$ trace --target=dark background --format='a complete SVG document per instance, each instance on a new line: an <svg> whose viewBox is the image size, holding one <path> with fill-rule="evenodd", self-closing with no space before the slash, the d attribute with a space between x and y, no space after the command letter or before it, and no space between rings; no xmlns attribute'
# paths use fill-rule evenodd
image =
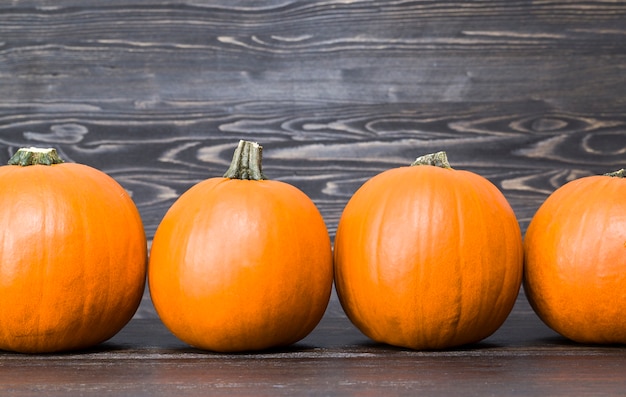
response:
<svg viewBox="0 0 626 397"><path fill-rule="evenodd" d="M498 186L512 205L523 231L545 197L569 180L626 167L626 1L419 1L337 0L315 1L269 0L102 0L0 0L0 165L21 146L54 146L66 160L88 164L110 174L131 193L141 213L150 240L167 209L180 194L199 181L224 174L239 139L256 140L264 146L266 176L293 184L308 194L320 208L333 238L339 217L350 196L367 179L387 169L409 164L417 155L446 150L453 167L480 173ZM158 320L147 293L136 316L116 337L92 350L65 354L27 356L5 352L0 353L0 395L101 396L106 392L124 396L288 395L593 396L623 395L626 387L624 346L577 345L560 337L541 323L521 294L508 320L495 334L478 344L435 352L410 351L373 343L347 321L335 295L320 325L304 340L284 350L226 356L191 348L174 337Z"/></svg>
<svg viewBox="0 0 626 397"><path fill-rule="evenodd" d="M494 182L512 204L523 230L542 201L559 186L572 179L626 167L626 3L622 1L269 1L94 1L65 0L59 1L7 1L0 3L0 163L4 163L21 146L53 146L67 161L85 163L108 173L130 192L140 210L149 240L168 207L182 193L200 180L224 174L239 138L263 144L266 176L293 184L308 194L322 211L332 238L343 207L354 191L370 177L389 168L409 164L416 156L439 150L447 151L453 167L477 172ZM155 315L146 296L138 317Z"/></svg>

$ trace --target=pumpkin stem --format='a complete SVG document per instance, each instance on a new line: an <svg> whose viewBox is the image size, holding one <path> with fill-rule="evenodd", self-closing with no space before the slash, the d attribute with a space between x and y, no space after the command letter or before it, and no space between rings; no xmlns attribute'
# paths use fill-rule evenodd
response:
<svg viewBox="0 0 626 397"><path fill-rule="evenodd" d="M8 164L11 165L27 166L34 165L48 165L59 164L64 162L58 155L56 149L52 148L43 148L32 147L28 148L21 148L9 159Z"/></svg>
<svg viewBox="0 0 626 397"><path fill-rule="evenodd" d="M447 169L452 169L448 161L446 151L440 151L438 152L429 154L418 157L410 166L427 165L435 166Z"/></svg>
<svg viewBox="0 0 626 397"><path fill-rule="evenodd" d="M238 145L234 153L230 167L223 176L225 178L245 180L263 180L267 179L263 173L262 168L262 146L255 142L240 140Z"/></svg>
<svg viewBox="0 0 626 397"><path fill-rule="evenodd" d="M606 176L621 178L625 178L626 176L626 171L625 169L622 169L604 174Z"/></svg>

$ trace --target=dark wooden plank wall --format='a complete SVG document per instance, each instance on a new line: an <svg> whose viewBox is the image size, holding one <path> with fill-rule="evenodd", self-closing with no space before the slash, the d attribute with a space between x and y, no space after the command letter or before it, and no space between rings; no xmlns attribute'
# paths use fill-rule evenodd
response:
<svg viewBox="0 0 626 397"><path fill-rule="evenodd" d="M366 179L390 167L406 165L419 154L446 149L454 167L478 172L498 185L514 207L523 229L546 195L570 179L619 169L626 166L626 1L293 1L289 0L221 1L22 1L0 2L0 162L4 163L19 146L55 146L66 160L92 165L110 174L131 192L142 214L149 239L170 204L195 182L224 173L238 139L258 140L264 147L266 175L293 184L309 194L321 210L332 236L345 202Z"/></svg>

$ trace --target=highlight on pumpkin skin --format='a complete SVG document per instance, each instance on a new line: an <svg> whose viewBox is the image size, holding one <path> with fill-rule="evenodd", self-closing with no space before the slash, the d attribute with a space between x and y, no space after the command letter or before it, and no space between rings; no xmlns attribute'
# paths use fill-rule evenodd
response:
<svg viewBox="0 0 626 397"><path fill-rule="evenodd" d="M147 243L141 217L132 199L120 184L107 174L97 169L80 163L64 162L53 148L21 148L11 159L9 164L0 167L0 185L12 187L0 195L0 239L4 242L0 254L0 334L0 349L24 353L46 353L82 350L96 345L112 337L128 323L141 303L146 279Z"/></svg>
<svg viewBox="0 0 626 397"><path fill-rule="evenodd" d="M626 177L626 171L622 169L600 175L585 176L568 182L553 191L543 202L531 219L524 238L524 284L525 296L538 317L549 327L566 338L579 343L592 344L626 344L626 298L623 292L626 286L624 248L626 244L626 206L622 203L626 188L622 179Z"/></svg>
<svg viewBox="0 0 626 397"><path fill-rule="evenodd" d="M262 147L257 143L240 140L229 169L222 177L212 177L199 182L184 193L172 204L158 226L151 247L148 277L152 302L161 321L178 339L196 348L218 352L258 351L291 345L308 335L320 321L331 297L333 272L331 241L322 215L308 196L296 187L285 182L264 179L261 162Z"/></svg>
<svg viewBox="0 0 626 397"><path fill-rule="evenodd" d="M451 169L445 151L419 157L411 166L402 166L386 170L366 181L352 196L344 208L337 226L334 249L335 287L339 301L349 320L365 335L378 342L418 350L438 350L479 342L497 330L507 318L517 298L522 278L522 240L519 224L509 203L496 186L485 178L471 171Z"/></svg>

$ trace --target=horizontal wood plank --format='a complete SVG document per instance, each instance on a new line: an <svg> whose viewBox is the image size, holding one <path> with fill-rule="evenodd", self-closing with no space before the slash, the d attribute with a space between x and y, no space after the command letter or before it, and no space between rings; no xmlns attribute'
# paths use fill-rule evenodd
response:
<svg viewBox="0 0 626 397"><path fill-rule="evenodd" d="M291 183L307 193L319 208L333 237L344 205L363 182L386 169L406 165L419 155L445 149L453 167L480 173L501 189L525 230L535 211L550 193L570 180L626 167L626 4L621 1L368 1L225 0L207 1L112 0L107 2L64 0L52 2L35 0L0 3L0 164L22 146L54 146L66 160L90 165L109 173L131 193L139 208L149 241L170 204L197 182L224 174L239 139L256 140L264 146L264 170L269 177ZM345 319L335 294L323 323L306 339L291 349L246 355L217 355L194 350L178 341L159 323L147 290L141 307L131 324L111 341L92 351L66 355L26 356L0 353L0 395L20 396L43 390L47 395L88 395L111 391L123 395L206 395L209 391L242 394L343 394L598 395L622 394L625 386L623 348L574 345L557 336L538 320L521 294L510 318L501 330L479 345L443 352L413 352L372 344Z"/></svg>
<svg viewBox="0 0 626 397"><path fill-rule="evenodd" d="M226 393L234 395L292 395L296 394L331 395L378 394L475 395L620 395L626 383L623 375L624 349L620 347L600 347L573 344L558 336L541 324L524 301L520 301L514 312L501 329L481 343L461 348L442 351L411 351L373 343L357 331L345 317L337 303L332 303L320 325L307 338L289 348L255 353L233 354L219 354L194 349L177 340L155 319L135 319L120 334L100 347L88 351L69 354L24 357L16 354L0 354L0 389L4 395L25 396L35 392L44 392L49 396L84 395L100 395L104 392L138 396L164 396L169 395L194 396L209 393Z"/></svg>

